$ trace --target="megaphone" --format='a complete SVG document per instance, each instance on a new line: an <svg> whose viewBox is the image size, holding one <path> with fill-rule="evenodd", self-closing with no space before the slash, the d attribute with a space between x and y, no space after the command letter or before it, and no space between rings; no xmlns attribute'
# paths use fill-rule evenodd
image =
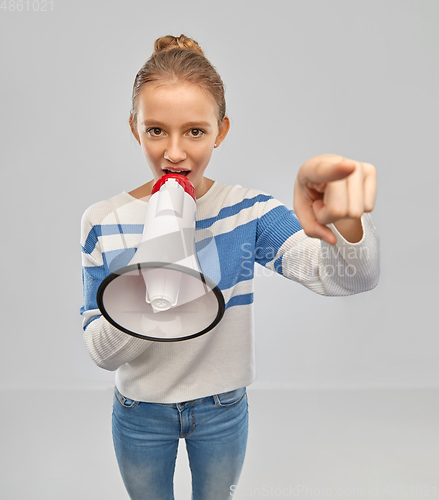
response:
<svg viewBox="0 0 439 500"><path fill-rule="evenodd" d="M215 282L201 271L196 248L202 249L212 243L213 238L205 238L196 245L195 236L196 202L194 185L184 176L179 174L168 174L163 176L154 184L147 207L143 233L140 243L134 256L127 265L109 274L102 282L97 293L97 304L102 314L113 326L130 335L147 340L166 342L182 341L194 338L211 331L222 319L225 309L225 301L222 293Z"/></svg>

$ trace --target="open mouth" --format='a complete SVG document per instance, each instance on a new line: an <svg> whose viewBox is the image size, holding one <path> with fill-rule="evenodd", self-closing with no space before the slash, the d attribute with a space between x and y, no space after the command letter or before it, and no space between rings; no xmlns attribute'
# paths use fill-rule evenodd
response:
<svg viewBox="0 0 439 500"><path fill-rule="evenodd" d="M165 174L179 174L185 176L186 176L191 172L188 170L175 171L173 170L168 169L164 170Z"/></svg>

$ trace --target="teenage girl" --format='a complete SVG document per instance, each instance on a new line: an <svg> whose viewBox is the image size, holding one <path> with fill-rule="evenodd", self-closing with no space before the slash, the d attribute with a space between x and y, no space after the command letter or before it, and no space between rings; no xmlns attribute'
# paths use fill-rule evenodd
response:
<svg viewBox="0 0 439 500"><path fill-rule="evenodd" d="M312 157L301 166L294 184L294 212L270 196L258 190L223 184L204 176L213 151L219 147L229 132L230 124L226 111L223 82L196 42L183 35L156 39L153 53L135 77L129 125L144 154L154 179L128 193L124 191L110 199L94 204L82 216L82 237L84 305L81 309L85 343L94 362L103 369L116 371L112 421L114 448L122 477L131 500L173 500L173 477L179 439L185 438L191 471L193 500L226 500L235 491L244 461L248 427L248 407L246 387L255 380L253 322L253 269L256 262L322 295L348 295L370 290L376 286L379 274L378 237L369 212L373 210L376 193L376 171L373 165L331 154ZM115 328L101 315L96 302L96 294L101 281L114 270L128 264L140 243L148 200L154 183L169 171L186 175L194 186L197 200L196 229L209 229L214 235L221 272L219 284L227 306L222 321L210 332L194 339L178 342L155 342L130 336Z"/></svg>

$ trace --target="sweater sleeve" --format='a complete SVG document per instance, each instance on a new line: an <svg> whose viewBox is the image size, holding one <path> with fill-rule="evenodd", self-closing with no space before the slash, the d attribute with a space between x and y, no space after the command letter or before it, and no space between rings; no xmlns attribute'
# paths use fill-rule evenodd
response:
<svg viewBox="0 0 439 500"><path fill-rule="evenodd" d="M128 335L110 324L100 312L97 305L96 296L99 286L109 272L105 265L99 243L97 228L89 220L89 211L86 211L82 217L81 226L82 273L84 304L80 309L83 319L84 341L90 355L97 366L110 371L114 371L122 365L135 359L149 347L153 342Z"/></svg>
<svg viewBox="0 0 439 500"><path fill-rule="evenodd" d="M267 268L303 285L309 289L321 295L334 296L352 295L372 289L377 285L380 273L379 260L379 238L369 213L364 213L361 219L363 230L363 237L358 243L347 242L332 223L328 225L337 238L336 245L331 245L320 239L308 237L304 232L293 210L289 210L277 200L271 199L264 206L258 222L256 248L256 261Z"/></svg>

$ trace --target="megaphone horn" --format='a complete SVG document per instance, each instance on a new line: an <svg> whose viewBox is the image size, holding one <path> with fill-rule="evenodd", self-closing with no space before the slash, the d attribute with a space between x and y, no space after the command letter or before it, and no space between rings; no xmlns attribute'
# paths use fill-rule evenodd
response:
<svg viewBox="0 0 439 500"><path fill-rule="evenodd" d="M196 203L194 186L185 176L178 174L163 175L154 185L147 206L143 233L139 247L128 265L113 272L102 281L97 293L97 304L102 314L113 326L130 335L148 340L159 341L179 341L191 339L207 333L217 325L224 315L225 305L223 294L214 281L202 273L197 256L195 238Z"/></svg>

